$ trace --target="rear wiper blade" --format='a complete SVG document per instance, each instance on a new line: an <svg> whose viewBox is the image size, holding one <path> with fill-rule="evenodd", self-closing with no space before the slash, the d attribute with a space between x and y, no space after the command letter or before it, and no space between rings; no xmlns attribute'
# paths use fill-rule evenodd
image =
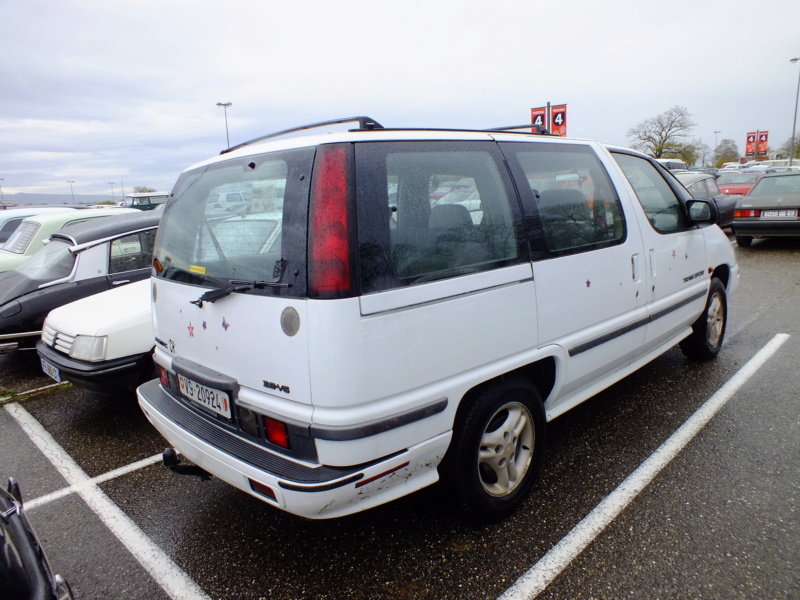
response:
<svg viewBox="0 0 800 600"><path fill-rule="evenodd" d="M251 281L232 279L226 287L207 291L196 300L189 302L201 308L205 302L213 303L235 292L239 292L257 288L271 287L278 288L285 288L291 285L287 283L278 283L266 281L258 281L260 280Z"/></svg>

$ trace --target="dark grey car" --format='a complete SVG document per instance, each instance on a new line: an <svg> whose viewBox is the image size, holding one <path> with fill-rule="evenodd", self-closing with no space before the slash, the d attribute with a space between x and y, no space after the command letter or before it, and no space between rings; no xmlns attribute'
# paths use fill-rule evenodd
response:
<svg viewBox="0 0 800 600"><path fill-rule="evenodd" d="M719 214L717 224L722 228L726 228L731 227L734 216L734 211L737 201L742 197L737 195L727 195L721 192L716 183L714 176L710 174L701 172L688 172L674 172L673 175L684 185L694 198L699 199L711 199L715 202Z"/></svg>

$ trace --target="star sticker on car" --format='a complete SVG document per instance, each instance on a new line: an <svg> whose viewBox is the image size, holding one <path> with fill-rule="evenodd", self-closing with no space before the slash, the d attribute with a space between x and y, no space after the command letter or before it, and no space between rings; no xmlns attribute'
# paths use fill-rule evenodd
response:
<svg viewBox="0 0 800 600"><path fill-rule="evenodd" d="M194 327L190 321L188 328L188 329L190 337L194 337Z"/></svg>

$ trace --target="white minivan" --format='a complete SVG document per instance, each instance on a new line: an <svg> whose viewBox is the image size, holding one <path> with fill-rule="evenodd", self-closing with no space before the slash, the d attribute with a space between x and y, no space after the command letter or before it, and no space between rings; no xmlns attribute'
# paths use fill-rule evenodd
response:
<svg viewBox="0 0 800 600"><path fill-rule="evenodd" d="M706 200L695 200L657 161L637 152L587 141L508 131L386 129L367 117L334 122L356 123L352 130L315 134L315 125L254 140L186 170L177 181L156 237L152 286L155 355L159 378L138 387L139 402L147 417L175 449L201 469L278 508L309 518L339 517L385 503L442 479L462 513L480 519L502 516L521 504L539 472L547 423L678 344L690 359L713 359L724 341L728 295L738 284L738 269L731 244L715 224L716 208ZM213 207L221 189L248 190L249 209L226 215ZM440 203L436 190L451 181L473 190L466 202ZM282 198L263 203L259 190L281 190Z"/></svg>

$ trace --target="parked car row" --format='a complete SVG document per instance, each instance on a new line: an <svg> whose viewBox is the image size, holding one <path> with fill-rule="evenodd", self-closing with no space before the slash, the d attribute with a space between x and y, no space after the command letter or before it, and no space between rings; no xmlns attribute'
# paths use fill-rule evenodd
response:
<svg viewBox="0 0 800 600"><path fill-rule="evenodd" d="M43 323L50 310L74 300L149 277L156 229L163 211L142 212L137 210L109 209L108 213L102 219L103 210L81 211L79 215L88 217L76 223L68 221L66 226L50 235L47 243L12 270L0 274L0 354L21 350L32 351L41 336ZM22 222L40 225L40 230L48 220L39 217Z"/></svg>
<svg viewBox="0 0 800 600"><path fill-rule="evenodd" d="M99 218L110 216L118 216L127 212L139 212L115 207L108 207L91 210L52 210L29 216L17 224L14 230L0 248L0 273L15 269L28 259L32 255L40 250L54 232L68 226Z"/></svg>

